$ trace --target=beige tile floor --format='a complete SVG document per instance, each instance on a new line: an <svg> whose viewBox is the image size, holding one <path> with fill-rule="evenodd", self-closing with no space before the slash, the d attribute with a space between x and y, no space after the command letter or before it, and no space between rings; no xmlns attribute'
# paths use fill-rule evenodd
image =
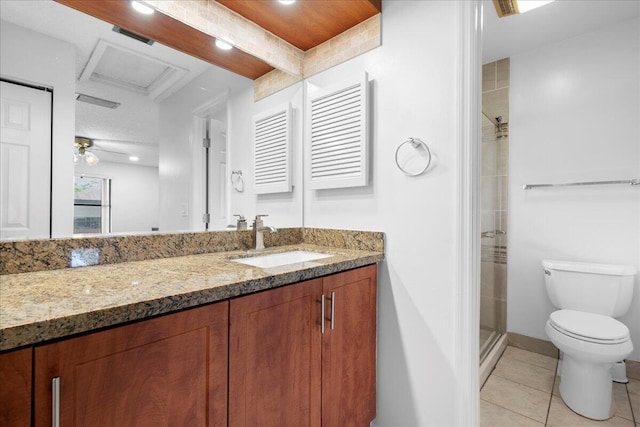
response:
<svg viewBox="0 0 640 427"><path fill-rule="evenodd" d="M563 427L589 427L593 426L612 427L640 427L640 379L631 378L627 385L614 383L613 387L616 410L614 417L604 421L595 421L579 416L569 409L560 398L558 388L560 379L555 376L557 360L552 358L512 347L507 347L502 357L481 390L480 413L481 426L486 427L538 427L542 426Z"/></svg>

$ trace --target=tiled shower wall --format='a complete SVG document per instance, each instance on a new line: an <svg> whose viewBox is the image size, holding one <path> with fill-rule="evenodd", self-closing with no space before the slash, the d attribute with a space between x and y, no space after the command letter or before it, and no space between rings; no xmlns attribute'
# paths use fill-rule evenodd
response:
<svg viewBox="0 0 640 427"><path fill-rule="evenodd" d="M494 119L499 116L504 124L502 135L498 133L495 125L483 114L482 135L481 210L481 229L485 236L481 238L481 316L480 320L481 330L481 342L488 331L506 332L506 280L507 204L508 146L509 142L508 132L509 112L509 58L483 65L483 80L482 97L483 113Z"/></svg>

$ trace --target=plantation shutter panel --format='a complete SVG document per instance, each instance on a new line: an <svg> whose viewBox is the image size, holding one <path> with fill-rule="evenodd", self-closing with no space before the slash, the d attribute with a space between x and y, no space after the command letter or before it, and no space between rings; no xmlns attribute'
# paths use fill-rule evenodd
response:
<svg viewBox="0 0 640 427"><path fill-rule="evenodd" d="M366 186L368 182L368 98L367 94L368 82L366 73L361 79L340 84L333 88L317 91L310 95L308 104L306 164L308 188L315 190L321 189Z"/></svg>
<svg viewBox="0 0 640 427"><path fill-rule="evenodd" d="M291 174L291 109L289 103L257 115L253 116L254 132L254 187L257 194L279 193L292 191Z"/></svg>

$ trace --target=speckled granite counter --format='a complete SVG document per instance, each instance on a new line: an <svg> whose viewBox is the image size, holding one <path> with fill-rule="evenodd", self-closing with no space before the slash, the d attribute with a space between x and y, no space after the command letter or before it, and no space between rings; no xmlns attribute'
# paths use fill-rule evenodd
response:
<svg viewBox="0 0 640 427"><path fill-rule="evenodd" d="M241 250L112 264L4 275L0 277L0 351L38 343L45 341L226 299L258 291L322 276L378 262L383 259L384 250L356 250L302 243L293 245L280 246L267 250L264 254L292 250L307 250L332 254L333 256L318 260L265 269L245 265L230 260L248 254Z"/></svg>

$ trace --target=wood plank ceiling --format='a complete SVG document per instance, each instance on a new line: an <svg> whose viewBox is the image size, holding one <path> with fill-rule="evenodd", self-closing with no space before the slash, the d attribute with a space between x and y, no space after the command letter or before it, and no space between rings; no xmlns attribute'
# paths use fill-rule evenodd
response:
<svg viewBox="0 0 640 427"><path fill-rule="evenodd" d="M276 0L218 0L218 2L300 49L305 51L324 42L380 12L382 0L300 0L290 5L284 5ZM102 20L163 44L253 80L271 71L273 67L261 60L238 49L227 51L212 48L215 38L163 14L141 15L132 9L128 1L116 0L55 0L60 3Z"/></svg>
<svg viewBox="0 0 640 427"><path fill-rule="evenodd" d="M288 5L283 4L276 0L263 1L249 0L217 0L217 2L232 10L298 48L305 51L319 45L352 27L381 12L381 0L300 0Z"/></svg>

